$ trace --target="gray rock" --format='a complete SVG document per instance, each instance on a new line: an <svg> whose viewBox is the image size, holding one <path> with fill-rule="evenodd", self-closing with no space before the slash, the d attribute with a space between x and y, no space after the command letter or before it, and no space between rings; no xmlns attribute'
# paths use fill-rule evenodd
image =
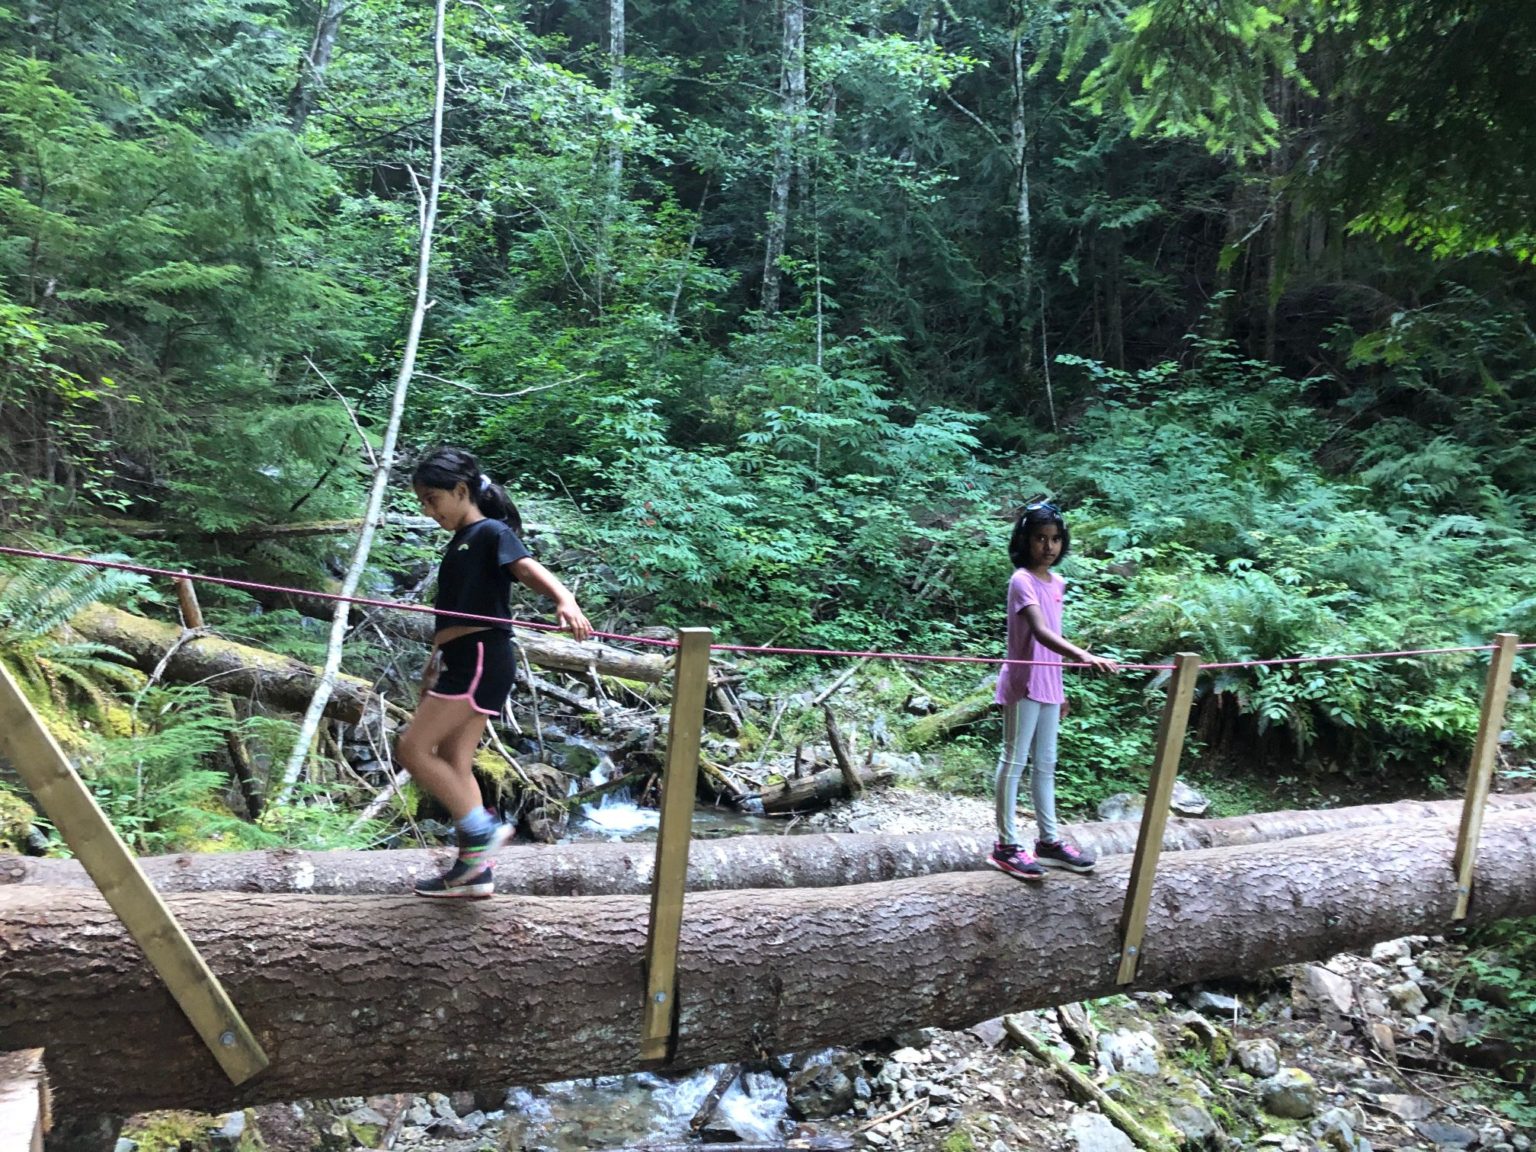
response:
<svg viewBox="0 0 1536 1152"><path fill-rule="evenodd" d="M1158 1058L1159 1045L1154 1035L1146 1031L1137 1031L1121 1028L1112 1033L1101 1034L1098 1039L1100 1064L1110 1073L1128 1071L1154 1076L1159 1074L1161 1070Z"/></svg>
<svg viewBox="0 0 1536 1152"><path fill-rule="evenodd" d="M1262 1108L1271 1115L1291 1119L1304 1119L1313 1115L1317 1109L1318 1093L1316 1083L1310 1075L1301 1069L1287 1068L1258 1083Z"/></svg>
<svg viewBox="0 0 1536 1152"><path fill-rule="evenodd" d="M930 1126L941 1126L949 1122L949 1114L947 1110L942 1108L929 1108L925 1115L927 1122Z"/></svg>
<svg viewBox="0 0 1536 1152"><path fill-rule="evenodd" d="M892 1033L888 1038L895 1047L909 1047L919 1049L925 1049L931 1046L940 1034L936 1028L911 1028Z"/></svg>
<svg viewBox="0 0 1536 1152"><path fill-rule="evenodd" d="M1241 1007L1239 999L1228 995L1210 992L1205 990L1199 990L1185 994L1186 1003L1192 1008L1208 1015L1233 1016Z"/></svg>
<svg viewBox="0 0 1536 1152"><path fill-rule="evenodd" d="M125 1137L121 1137L116 1140L114 1148L114 1152L136 1152L139 1146L137 1142Z"/></svg>
<svg viewBox="0 0 1536 1152"><path fill-rule="evenodd" d="M1170 810L1178 815L1190 817L1203 817L1209 809L1211 801L1201 793L1181 780L1175 780L1170 802Z"/></svg>
<svg viewBox="0 0 1536 1152"><path fill-rule="evenodd" d="M462 1117L460 1123L471 1130L476 1131L482 1128L488 1123L488 1119L484 1112L475 1110Z"/></svg>
<svg viewBox="0 0 1536 1152"><path fill-rule="evenodd" d="M788 1083L788 1105L797 1117L803 1119L824 1119L839 1115L850 1110L856 1097L855 1085L839 1066L828 1063L819 1063L800 1069L791 1076Z"/></svg>
<svg viewBox="0 0 1536 1152"><path fill-rule="evenodd" d="M1358 1116L1338 1107L1332 1107L1323 1112L1310 1126L1311 1133L1322 1147L1334 1149L1338 1152L1355 1152L1357 1142L1355 1132L1363 1122L1363 1116Z"/></svg>
<svg viewBox="0 0 1536 1152"><path fill-rule="evenodd" d="M1000 1018L995 1018L972 1025L967 1031L989 1047L996 1047L1001 1044L1007 1035L1006 1030Z"/></svg>
<svg viewBox="0 0 1536 1152"><path fill-rule="evenodd" d="M869 1145L879 1147L883 1147L889 1143L888 1138L876 1131L871 1130L862 1134Z"/></svg>
<svg viewBox="0 0 1536 1152"><path fill-rule="evenodd" d="M1213 1117L1203 1108L1193 1104L1182 1104L1173 1108L1169 1114L1169 1121L1183 1136L1183 1147L1188 1148L1211 1146L1222 1132Z"/></svg>
<svg viewBox="0 0 1536 1152"><path fill-rule="evenodd" d="M1074 1142L1077 1152L1135 1152L1135 1147L1129 1138L1106 1117L1097 1113L1079 1112L1072 1117L1069 1126L1069 1133Z"/></svg>
<svg viewBox="0 0 1536 1152"><path fill-rule="evenodd" d="M1417 984L1409 980L1389 986L1387 990L1388 996L1397 1007L1407 1013L1416 1016L1423 1012L1427 1006L1427 999Z"/></svg>
<svg viewBox="0 0 1536 1152"><path fill-rule="evenodd" d="M1301 990L1307 999L1325 1009L1329 1009L1340 1015L1347 1015L1354 1006L1354 994L1350 980L1319 965L1304 965L1302 971Z"/></svg>
<svg viewBox="0 0 1536 1152"><path fill-rule="evenodd" d="M1393 964L1402 959L1411 957L1411 947L1406 939L1397 939L1378 943L1372 948L1371 955L1372 961L1379 964Z"/></svg>
<svg viewBox="0 0 1536 1152"><path fill-rule="evenodd" d="M867 1101L872 1099L873 1093L869 1080L863 1076L855 1076L853 1082L855 1099L859 1101Z"/></svg>
<svg viewBox="0 0 1536 1152"><path fill-rule="evenodd" d="M1524 1134L1518 1133L1511 1138L1510 1142L1516 1152L1530 1152L1532 1145L1532 1140Z"/></svg>
<svg viewBox="0 0 1536 1152"><path fill-rule="evenodd" d="M1097 808L1098 819L1102 821L1123 821L1139 819L1144 808L1146 798L1130 793L1116 793L1100 802Z"/></svg>
<svg viewBox="0 0 1536 1152"><path fill-rule="evenodd" d="M407 1110L405 1123L411 1125L424 1128L430 1125L434 1121L434 1116L430 1108L423 1102L418 1101Z"/></svg>
<svg viewBox="0 0 1536 1152"><path fill-rule="evenodd" d="M244 1139L246 1132L246 1116L242 1110L225 1114L222 1126L210 1132L210 1146L214 1149L238 1149Z"/></svg>
<svg viewBox="0 0 1536 1152"><path fill-rule="evenodd" d="M1268 1038L1244 1039L1236 1043L1233 1050L1240 1067L1254 1077L1261 1079L1272 1077L1279 1071L1279 1053L1277 1045Z"/></svg>
<svg viewBox="0 0 1536 1152"><path fill-rule="evenodd" d="M1450 1123L1427 1120L1415 1123L1414 1127L1420 1136L1429 1141L1439 1148L1461 1149L1469 1147L1478 1141L1478 1132L1466 1126Z"/></svg>

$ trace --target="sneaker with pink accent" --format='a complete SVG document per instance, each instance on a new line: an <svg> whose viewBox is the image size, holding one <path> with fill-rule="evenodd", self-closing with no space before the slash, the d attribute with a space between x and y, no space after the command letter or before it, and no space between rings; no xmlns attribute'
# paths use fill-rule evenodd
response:
<svg viewBox="0 0 1536 1152"><path fill-rule="evenodd" d="M998 842L987 858L987 863L992 867L1016 878L1024 880L1042 880L1045 874L1044 870L1029 852L1021 846Z"/></svg>
<svg viewBox="0 0 1536 1152"><path fill-rule="evenodd" d="M1035 847L1035 854L1041 864L1047 866L1079 873L1092 872L1096 864L1096 856L1090 851L1082 850L1063 840L1051 841L1037 840Z"/></svg>

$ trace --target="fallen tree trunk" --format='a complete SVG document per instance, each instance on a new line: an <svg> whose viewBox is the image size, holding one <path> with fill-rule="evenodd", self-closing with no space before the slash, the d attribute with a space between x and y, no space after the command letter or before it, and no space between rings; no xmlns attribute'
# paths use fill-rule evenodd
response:
<svg viewBox="0 0 1536 1152"><path fill-rule="evenodd" d="M872 769L850 767L847 774L839 767L811 773L805 776L783 780L763 789L757 794L766 813L781 814L824 807L834 800L848 796L850 776L856 782L859 791L876 784L889 781L894 773L890 768Z"/></svg>
<svg viewBox="0 0 1536 1152"><path fill-rule="evenodd" d="M658 683L670 677L672 662L662 649L646 652L634 652L595 641L579 642L561 635L516 628L512 633L532 664L542 668L586 676L594 669L599 675L645 683ZM362 606L359 612L393 637L430 645L433 631L433 619L430 614ZM253 594L259 602L273 606L286 607L312 618L329 620L334 613L334 602L315 596L258 592Z"/></svg>
<svg viewBox="0 0 1536 1152"><path fill-rule="evenodd" d="M162 674L166 680L181 683L202 683L221 692L255 698L273 707L303 712L318 682L318 670L298 660L269 651L205 635L178 645L184 631L175 625L157 621L102 604L92 604L71 618L70 627L85 638L121 650L141 670L151 673L174 648ZM367 680L342 675L325 715L351 723L359 723L370 709L378 711L378 699Z"/></svg>
<svg viewBox="0 0 1536 1152"><path fill-rule="evenodd" d="M945 831L919 834L817 834L697 840L690 846L688 888L692 891L756 888L825 887L878 882L940 873L981 870L993 840L992 832ZM282 849L259 852L166 855L139 861L161 893L230 892L332 895L404 893L423 874L435 874L451 860L452 850L331 851L311 852ZM654 844L604 843L514 847L503 852L495 865L498 892L542 896L635 895L649 893L653 873ZM1455 827L1462 801L1440 801L1268 813L1214 820L1169 819L1163 840L1165 852L1236 846L1356 829L1435 822ZM92 882L77 861L0 855L0 886L19 884L90 889ZM1133 853L1138 832L1135 821L1066 826L1064 836L1105 856ZM1489 797L1489 813L1536 810L1536 793Z"/></svg>
<svg viewBox="0 0 1536 1152"><path fill-rule="evenodd" d="M262 1101L535 1083L639 1068L648 899L598 896L575 901L516 897L451 905L411 898L189 895L167 901L272 1059L268 1070L237 1088L228 1082L104 902L94 893L13 886L0 891L0 1048L45 1047L60 1110L123 1114L167 1106L219 1110ZM670 1066L685 1068L870 1040L910 1026L961 1027L999 1014L1117 993L1118 932L1130 861L1118 857L1093 878L1061 877L1030 887L991 872L932 876L858 887L697 894L686 902L679 950L677 1048ZM1428 823L1170 855L1161 863L1135 987L1148 989L1251 972L1452 926L1454 828ZM1492 813L1484 825L1469 924L1536 913L1536 812Z"/></svg>

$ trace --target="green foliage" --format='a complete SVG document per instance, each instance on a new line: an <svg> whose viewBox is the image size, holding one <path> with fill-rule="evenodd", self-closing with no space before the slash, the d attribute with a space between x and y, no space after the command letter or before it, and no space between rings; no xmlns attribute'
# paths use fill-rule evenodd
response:
<svg viewBox="0 0 1536 1152"><path fill-rule="evenodd" d="M1536 1116L1536 1095L1531 1086L1536 1080L1536 966L1536 920L1503 920L1470 933L1468 943L1472 947L1457 983L1457 1008L1478 1017L1483 1036L1505 1040L1515 1055L1501 1071L1505 1079L1520 1081L1520 1088L1499 1084L1494 1105L1516 1123L1528 1125Z"/></svg>
<svg viewBox="0 0 1536 1152"><path fill-rule="evenodd" d="M123 655L106 646L85 641L59 638L59 629L80 610L97 601L123 603L142 598L146 590L144 577L119 571L25 559L0 559L0 660L21 683L34 701L53 721L66 746L72 744L65 718L74 707L102 726L112 726L113 690L136 685L139 674L122 665ZM104 556L109 560L125 559L119 556Z"/></svg>

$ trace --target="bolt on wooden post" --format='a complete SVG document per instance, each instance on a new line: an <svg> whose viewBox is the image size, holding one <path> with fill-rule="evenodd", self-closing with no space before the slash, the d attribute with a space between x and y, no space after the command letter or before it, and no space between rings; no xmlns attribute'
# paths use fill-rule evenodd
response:
<svg viewBox="0 0 1536 1152"><path fill-rule="evenodd" d="M1155 756L1139 828L1137 845L1131 868L1120 927L1121 952L1117 983L1124 985L1134 981L1141 953L1152 889L1161 850L1196 678L1201 667L1198 653L1179 653L1175 658L1156 739Z"/></svg>
<svg viewBox="0 0 1536 1152"><path fill-rule="evenodd" d="M655 1061L667 1060L673 1044L677 1002L676 970L709 667L711 630L706 628L679 629L666 761L662 776L661 813L655 855L646 964L646 994L641 1053L642 1060Z"/></svg>
<svg viewBox="0 0 1536 1152"><path fill-rule="evenodd" d="M1496 756L1499 734L1502 729L1514 662L1518 647L1518 635L1511 633L1500 633L1495 638L1495 644L1487 675L1481 707L1479 728L1473 750L1453 865L1456 876L1457 897L1452 919L1464 919L1468 914L1473 885L1476 853Z"/></svg>

